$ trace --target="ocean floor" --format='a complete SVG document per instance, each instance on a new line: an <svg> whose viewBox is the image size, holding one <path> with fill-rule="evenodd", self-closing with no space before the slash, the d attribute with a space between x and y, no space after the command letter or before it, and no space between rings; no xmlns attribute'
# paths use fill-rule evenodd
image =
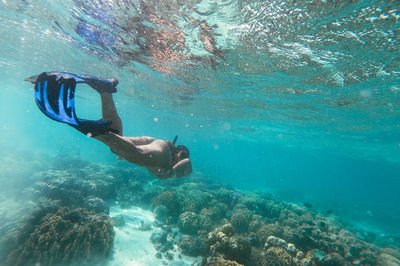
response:
<svg viewBox="0 0 400 266"><path fill-rule="evenodd" d="M110 216L118 226L114 226L115 232L114 245L112 257L108 265L113 266L130 266L164 265L181 266L199 265L201 262L201 257L197 257L193 258L179 254L179 249L176 245L173 250L168 254L171 254L170 259L162 258L158 258L157 254L161 255L155 248L151 240L152 233L160 233L162 230L158 227L154 226L155 219L153 213L149 210L145 210L139 207L132 207L128 209L122 209L118 207L111 207L110 212Z"/></svg>
<svg viewBox="0 0 400 266"><path fill-rule="evenodd" d="M310 206L283 201L267 193L251 191L240 191L231 187L224 186L197 173L183 179L159 180L149 176L143 169L121 162L110 165L88 163L76 157L49 158L45 161L28 160L24 157L30 155L24 154L4 157L0 161L1 169L6 169L7 178L0 178L0 187L4 189L0 195L0 265L179 265L365 265L400 265L399 236L384 235L363 229L358 231L342 222L342 218L334 213L319 212ZM20 163L24 162L22 171Z"/></svg>

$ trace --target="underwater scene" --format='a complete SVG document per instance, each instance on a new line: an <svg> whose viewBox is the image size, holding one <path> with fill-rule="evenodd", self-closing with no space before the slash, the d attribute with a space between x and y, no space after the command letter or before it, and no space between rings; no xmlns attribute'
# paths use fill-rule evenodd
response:
<svg viewBox="0 0 400 266"><path fill-rule="evenodd" d="M0 0L0 266L61 265L170 265L174 266L199 265L400 265L400 6L398 1L250 0Z"/></svg>

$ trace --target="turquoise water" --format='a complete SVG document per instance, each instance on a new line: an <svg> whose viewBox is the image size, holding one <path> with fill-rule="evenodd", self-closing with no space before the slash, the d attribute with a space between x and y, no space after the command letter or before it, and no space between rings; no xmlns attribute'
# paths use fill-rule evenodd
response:
<svg viewBox="0 0 400 266"><path fill-rule="evenodd" d="M114 164L116 159L108 148L65 125L46 119L35 106L32 87L23 78L51 70L81 73L120 80L115 98L124 126L124 134L130 136L149 136L172 140L177 133L180 142L190 148L195 175L215 180L238 189L264 191L291 202L313 204L312 208L323 212L330 210L352 227L398 238L400 234L400 100L400 14L397 1L125 1L86 1L19 1L1 0L0 5L0 75L1 79L0 154L3 159L22 153L24 160L40 161L50 156L69 154L90 162ZM101 114L99 96L82 84L77 91L77 113L79 117L98 119ZM7 169L4 159L1 179L12 179L21 175L25 163L16 171ZM4 182L4 192L19 187L11 182Z"/></svg>

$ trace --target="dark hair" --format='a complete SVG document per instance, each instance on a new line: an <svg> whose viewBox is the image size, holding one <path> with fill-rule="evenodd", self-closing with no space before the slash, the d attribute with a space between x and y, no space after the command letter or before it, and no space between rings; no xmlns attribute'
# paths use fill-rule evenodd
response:
<svg viewBox="0 0 400 266"><path fill-rule="evenodd" d="M190 152L188 148L186 146L182 145L177 145L175 148L175 152L177 155L180 151L181 153L180 159L182 160L186 158L189 158L190 156Z"/></svg>

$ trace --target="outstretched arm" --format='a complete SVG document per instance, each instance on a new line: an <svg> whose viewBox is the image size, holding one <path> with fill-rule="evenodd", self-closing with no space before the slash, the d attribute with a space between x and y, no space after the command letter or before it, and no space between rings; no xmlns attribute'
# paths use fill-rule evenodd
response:
<svg viewBox="0 0 400 266"><path fill-rule="evenodd" d="M186 158L180 161L172 167L172 168L176 175L176 177L180 177L189 175L192 171L192 167L191 160L188 158Z"/></svg>

